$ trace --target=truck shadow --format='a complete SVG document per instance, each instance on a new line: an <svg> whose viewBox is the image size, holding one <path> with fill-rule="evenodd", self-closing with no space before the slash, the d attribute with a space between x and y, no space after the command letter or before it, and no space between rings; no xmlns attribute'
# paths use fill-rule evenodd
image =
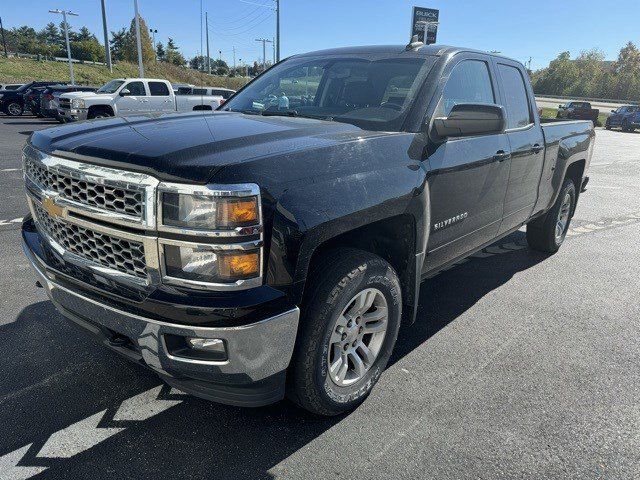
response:
<svg viewBox="0 0 640 480"><path fill-rule="evenodd" d="M104 478L234 478L269 479L272 468L340 422L348 416L327 419L314 417L287 401L257 409L244 409L220 405L189 397L167 410L142 420L125 423L115 421L114 416L124 400L161 384L154 374L121 358L107 349L98 347L92 339L65 321L47 300L27 306L15 321L0 327L0 347L4 360L0 366L0 444L0 457L26 445L32 444L20 465L39 465L49 467L37 478L71 478ZM506 283L517 273L532 267L547 258L526 249L505 250L488 258L474 258L423 283L417 323L402 330L392 361L396 363L462 314L488 293ZM70 458L35 458L51 435L98 412L104 412L98 428L125 427L123 431ZM517 245L523 244L523 233L517 232L499 243ZM98 429L93 426L81 434L91 436Z"/></svg>

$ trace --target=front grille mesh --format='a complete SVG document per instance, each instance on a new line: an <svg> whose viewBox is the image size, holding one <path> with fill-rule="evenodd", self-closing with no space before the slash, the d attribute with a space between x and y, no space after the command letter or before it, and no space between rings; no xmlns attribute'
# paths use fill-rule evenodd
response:
<svg viewBox="0 0 640 480"><path fill-rule="evenodd" d="M56 192L62 196L80 203L116 213L129 215L142 218L144 207L144 189L131 189L98 184L93 182L77 179L70 175L48 170L46 167L26 158L25 163L25 173L33 181L42 188Z"/></svg>
<svg viewBox="0 0 640 480"><path fill-rule="evenodd" d="M39 224L51 238L65 249L97 264L125 273L139 277L147 277L147 271L143 244L135 241L126 240L101 233L82 227L64 222L53 218L40 205L34 204L37 218Z"/></svg>

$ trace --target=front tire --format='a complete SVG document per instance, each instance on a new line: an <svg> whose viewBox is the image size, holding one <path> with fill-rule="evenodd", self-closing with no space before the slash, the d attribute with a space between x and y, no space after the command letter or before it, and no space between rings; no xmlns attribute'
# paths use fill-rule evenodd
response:
<svg viewBox="0 0 640 480"><path fill-rule="evenodd" d="M526 235L528 244L532 249L548 253L553 253L557 252L564 241L575 209L577 197L576 187L571 179L567 178L564 182L559 195L554 205L545 215L530 222L527 226Z"/></svg>
<svg viewBox="0 0 640 480"><path fill-rule="evenodd" d="M24 109L22 105L21 105L17 102L12 102L7 105L7 106L5 110L6 114L10 116L21 116L23 113Z"/></svg>
<svg viewBox="0 0 640 480"><path fill-rule="evenodd" d="M92 119L109 118L113 116L107 109L102 108L98 108L90 111L87 116L87 119Z"/></svg>
<svg viewBox="0 0 640 480"><path fill-rule="evenodd" d="M303 309L300 329L293 358L288 393L290 398L304 408L318 415L331 416L341 414L358 406L372 390L386 366L396 341L401 317L401 289L398 277L391 265L376 255L356 249L340 249L323 258L322 265L311 275L308 304Z"/></svg>

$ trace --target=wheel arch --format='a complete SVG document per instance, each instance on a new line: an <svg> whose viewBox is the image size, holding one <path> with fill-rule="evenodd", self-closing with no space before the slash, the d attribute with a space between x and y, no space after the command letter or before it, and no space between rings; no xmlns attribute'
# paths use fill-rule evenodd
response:
<svg viewBox="0 0 640 480"><path fill-rule="evenodd" d="M102 104L98 105L93 105L89 106L87 114L89 116L93 113L99 111L105 111L111 115L111 116L115 116L115 112L112 106L105 104Z"/></svg>

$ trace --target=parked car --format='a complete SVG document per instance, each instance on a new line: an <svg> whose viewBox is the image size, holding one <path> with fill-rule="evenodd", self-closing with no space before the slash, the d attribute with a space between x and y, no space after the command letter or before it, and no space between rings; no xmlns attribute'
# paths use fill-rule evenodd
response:
<svg viewBox="0 0 640 480"><path fill-rule="evenodd" d="M392 353L401 322L409 330L417 312L421 281L523 227L531 249L554 254L563 243L579 198L587 183L595 133L591 121L540 122L528 74L521 62L469 49L412 43L407 46L355 47L295 55L268 69L211 115L171 115L133 119L118 118L33 132L23 153L27 197L31 212L22 225L23 248L40 282L61 313L131 360L149 367L173 387L210 400L242 406L266 405L288 396L309 411L331 416L355 408L375 386ZM114 93L122 90L141 80L123 80L108 87ZM271 95L282 101L270 106Z"/></svg>
<svg viewBox="0 0 640 480"><path fill-rule="evenodd" d="M563 105L559 105L559 109L556 118L591 120L595 126L598 122L599 110L592 108L590 102L575 101L569 102Z"/></svg>
<svg viewBox="0 0 640 480"><path fill-rule="evenodd" d="M216 87L201 87L191 86L189 87L179 87L176 92L176 96L186 95L203 96L209 96L220 97L220 104L224 103L224 101L232 96L236 92L233 90Z"/></svg>
<svg viewBox="0 0 640 480"><path fill-rule="evenodd" d="M0 84L0 90L15 90L22 86L24 84Z"/></svg>
<svg viewBox="0 0 640 480"><path fill-rule="evenodd" d="M61 82L47 81L43 81L39 82L33 82L23 85L15 90L4 90L0 92L0 111L11 116L18 116L22 115L25 109L25 101L24 94L28 91L33 88L58 84Z"/></svg>
<svg viewBox="0 0 640 480"><path fill-rule="evenodd" d="M132 78L130 79L115 79L103 86L94 93L90 92L83 92L67 93L60 96L58 113L66 121L70 121L117 116L160 113L169 113L208 110L212 110L220 106L223 97L217 96L192 96L188 95L176 96L171 85L168 81L160 79Z"/></svg>
<svg viewBox="0 0 640 480"><path fill-rule="evenodd" d="M95 92L98 87L73 85L54 85L46 88L41 95L41 101L40 110L43 116L53 118L60 119L58 114L59 98L63 93L80 92Z"/></svg>
<svg viewBox="0 0 640 480"><path fill-rule="evenodd" d="M611 111L611 115L605 120L605 128L608 129L619 127L624 131L632 131L640 127L640 106L636 105L625 105L627 106L622 106L617 109Z"/></svg>

